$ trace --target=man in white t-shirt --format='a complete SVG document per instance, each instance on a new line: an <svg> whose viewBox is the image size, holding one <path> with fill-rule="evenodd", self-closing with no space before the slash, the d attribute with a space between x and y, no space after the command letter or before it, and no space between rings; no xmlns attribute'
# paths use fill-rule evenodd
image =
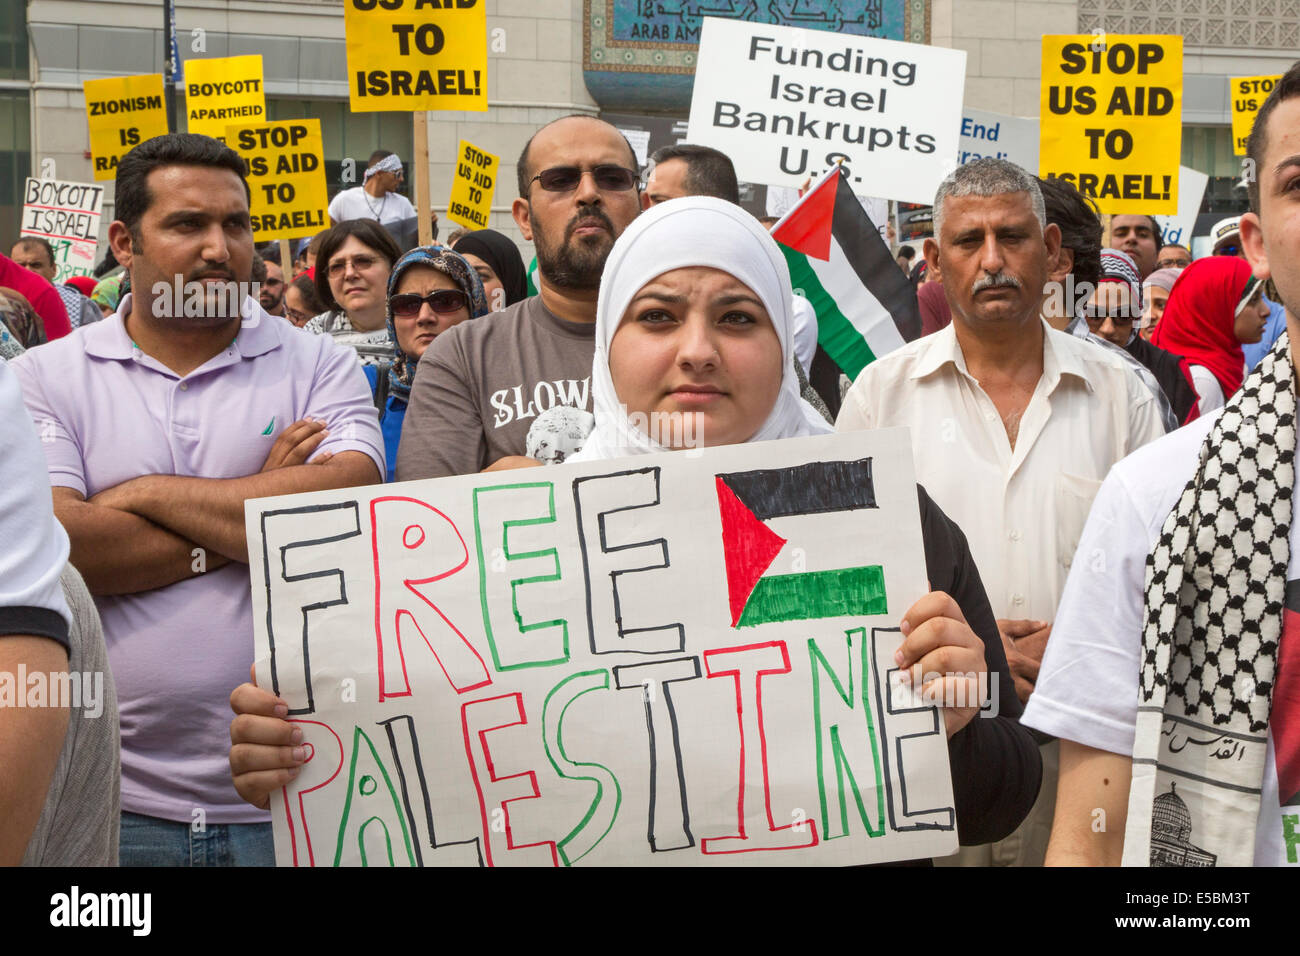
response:
<svg viewBox="0 0 1300 956"><path fill-rule="evenodd" d="M362 185L339 192L329 204L328 211L333 225L343 221L357 219L372 219L387 227L416 217L415 208L407 199L396 191L403 181L402 162L396 154L385 150L376 150L371 156Z"/></svg>
<svg viewBox="0 0 1300 956"><path fill-rule="evenodd" d="M1300 522L1293 516L1294 466L1295 391L1291 339L1300 333L1300 209L1292 188L1300 179L1300 62L1285 75L1257 115L1247 154L1258 176L1250 182L1251 212L1242 218L1241 238L1256 277L1273 280L1287 308L1288 336L1226 407L1134 453L1111 470L1096 499L1075 556L1037 684L1021 722L1061 738L1060 777L1048 863L1061 865L1143 863L1163 865L1296 864L1300 841Z"/></svg>

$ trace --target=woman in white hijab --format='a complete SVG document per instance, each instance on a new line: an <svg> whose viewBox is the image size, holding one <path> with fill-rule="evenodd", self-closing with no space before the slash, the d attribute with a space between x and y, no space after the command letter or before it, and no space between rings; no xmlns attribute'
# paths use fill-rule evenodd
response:
<svg viewBox="0 0 1300 956"><path fill-rule="evenodd" d="M592 382L595 429L573 461L595 460L661 451L684 445L715 445L829 433L833 428L801 397L793 365L791 280L780 249L754 217L731 203L709 197L689 197L655 205L631 224L615 244L607 260L598 302Z"/></svg>
<svg viewBox="0 0 1300 956"><path fill-rule="evenodd" d="M712 198L690 197L665 202L642 214L617 240L607 260L599 296L592 381L595 426L584 447L567 461L594 461L692 446L711 446L830 433L832 426L800 398L791 350L792 292L788 269L778 247L761 225L740 207ZM1042 763L1032 738L1016 719L1021 712L993 616L964 536L918 486L922 532L931 591L908 609L900 627L906 638L895 662L939 700L947 732L958 830L963 845L1005 838L1028 812L1038 791ZM295 777L301 758L285 759L295 744L292 725L275 715L288 703L249 683L232 694L232 777L238 793L255 806L268 807L271 792ZM986 688L992 701L988 711L973 719Z"/></svg>

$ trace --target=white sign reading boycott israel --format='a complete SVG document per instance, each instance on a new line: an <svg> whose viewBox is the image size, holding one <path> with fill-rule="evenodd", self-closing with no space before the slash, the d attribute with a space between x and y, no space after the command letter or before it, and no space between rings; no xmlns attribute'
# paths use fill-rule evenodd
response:
<svg viewBox="0 0 1300 956"><path fill-rule="evenodd" d="M285 698L310 754L296 779L271 801L277 858L281 865L489 866L858 864L948 854L956 849L956 824L944 719L900 678L894 660L902 615L928 588L908 433L896 428L506 473L467 476L249 501L246 506L258 683Z"/></svg>
<svg viewBox="0 0 1300 956"><path fill-rule="evenodd" d="M54 250L57 270L54 282L63 283L73 276L93 274L102 210L104 187L93 183L80 183L28 177L25 182L22 220L19 234L47 239Z"/></svg>
<svg viewBox="0 0 1300 956"><path fill-rule="evenodd" d="M910 202L930 203L941 180L956 166L966 59L965 51L819 31L712 18L704 18L690 113L688 141L715 147L731 156L741 181L795 187L841 160L849 168L855 192Z"/></svg>

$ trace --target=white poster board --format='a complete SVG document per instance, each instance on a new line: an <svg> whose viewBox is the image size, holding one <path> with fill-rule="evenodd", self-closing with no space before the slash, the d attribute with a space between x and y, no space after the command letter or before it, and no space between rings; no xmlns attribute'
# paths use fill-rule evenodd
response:
<svg viewBox="0 0 1300 956"><path fill-rule="evenodd" d="M28 177L24 187L24 201L20 235L45 238L54 249L57 270L54 283L65 283L69 277L93 274L102 210L104 186L92 183L80 183Z"/></svg>
<svg viewBox="0 0 1300 956"><path fill-rule="evenodd" d="M280 865L728 865L855 864L951 854L956 848L955 814L942 715L899 682L893 659L901 616L927 587L908 432L892 429L257 500L246 503L258 682L285 697L312 753L297 779L271 799L277 858Z"/></svg>
<svg viewBox="0 0 1300 956"><path fill-rule="evenodd" d="M1191 239L1208 182L1208 175L1184 166L1179 167L1178 214L1175 216L1154 216L1161 228L1164 243L1181 245L1191 250Z"/></svg>
<svg viewBox="0 0 1300 956"><path fill-rule="evenodd" d="M942 179L957 165L966 51L820 31L705 17L703 23L690 112L688 141L717 148L732 158L741 181L796 187L810 176L815 181L840 158L848 167L856 191L889 199L930 203Z"/></svg>
<svg viewBox="0 0 1300 956"><path fill-rule="evenodd" d="M968 108L962 109L959 162L962 166L981 157L1001 158L1015 163L1033 175L1037 175L1039 164L1039 125L1037 119L1028 119Z"/></svg>

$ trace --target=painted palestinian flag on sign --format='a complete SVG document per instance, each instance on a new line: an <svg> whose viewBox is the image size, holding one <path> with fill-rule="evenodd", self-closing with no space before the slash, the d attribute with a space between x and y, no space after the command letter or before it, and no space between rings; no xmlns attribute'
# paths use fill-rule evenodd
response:
<svg viewBox="0 0 1300 956"><path fill-rule="evenodd" d="M850 187L846 173L836 165L771 229L789 265L793 287L802 292L815 308L819 326L818 343L851 380L869 363L921 336L921 321L915 290L901 270Z"/></svg>

